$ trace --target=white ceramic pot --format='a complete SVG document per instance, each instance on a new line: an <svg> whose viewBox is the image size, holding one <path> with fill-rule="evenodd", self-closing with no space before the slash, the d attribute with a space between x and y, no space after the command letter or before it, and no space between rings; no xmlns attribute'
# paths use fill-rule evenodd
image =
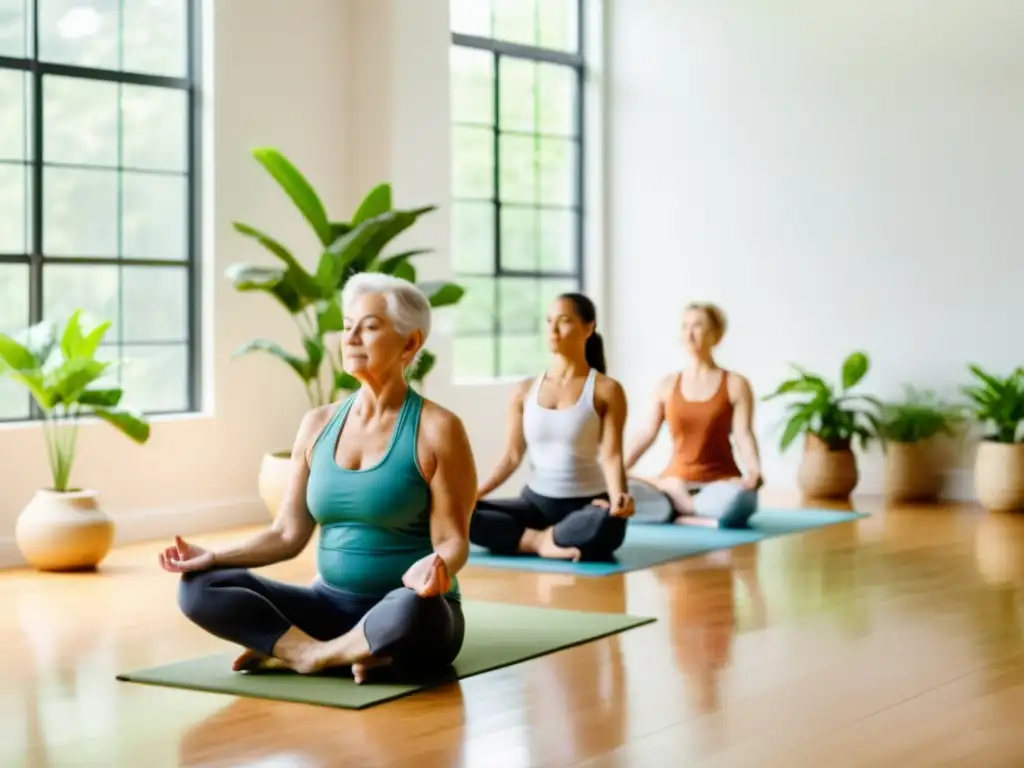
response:
<svg viewBox="0 0 1024 768"><path fill-rule="evenodd" d="M43 571L65 571L93 569L106 557L113 543L115 526L112 519L98 506L98 493L89 489L64 492L39 490L20 515L16 524L15 537L18 548L30 566Z"/></svg>
<svg viewBox="0 0 1024 768"><path fill-rule="evenodd" d="M275 516L281 504L286 490L289 477L291 451L281 451L264 455L261 462L258 483L258 493L268 509L271 516Z"/></svg>
<svg viewBox="0 0 1024 768"><path fill-rule="evenodd" d="M979 501L986 509L996 512L1024 511L1024 443L1003 443L985 440L978 445L975 460L974 475L975 491Z"/></svg>

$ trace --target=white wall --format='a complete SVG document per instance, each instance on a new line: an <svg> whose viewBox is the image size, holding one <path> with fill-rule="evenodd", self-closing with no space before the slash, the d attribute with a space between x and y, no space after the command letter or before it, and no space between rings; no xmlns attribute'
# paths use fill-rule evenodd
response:
<svg viewBox="0 0 1024 768"><path fill-rule="evenodd" d="M1024 165L1024 2L1009 0L613 0L609 14L611 84L608 96L612 201L611 266L614 371L628 387L633 415L642 414L655 381L683 363L677 338L681 307L692 298L718 301L730 315L731 330L721 349L721 363L747 374L762 395L785 376L789 360L834 377L844 356L856 347L869 351L874 366L865 384L879 396L898 396L905 381L951 394L966 380L965 364L971 360L1003 373L1024 361L1018 330L1024 326L1024 220L1021 216ZM777 448L779 410L765 404L757 416L769 485L792 487L799 451L780 458ZM880 457L874 454L862 463L861 493L880 491ZM660 470L669 447L663 437L646 466ZM953 475L955 495L970 494L969 471Z"/></svg>

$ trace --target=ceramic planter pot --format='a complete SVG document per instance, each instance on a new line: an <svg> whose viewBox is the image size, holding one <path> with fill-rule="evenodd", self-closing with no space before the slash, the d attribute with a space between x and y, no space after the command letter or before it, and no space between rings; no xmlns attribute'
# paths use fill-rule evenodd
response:
<svg viewBox="0 0 1024 768"><path fill-rule="evenodd" d="M97 492L90 490L59 492L48 490L39 490L20 515L16 524L15 537L18 548L31 567L45 571L68 571L94 569L107 555L113 543L115 528L113 521L99 506Z"/></svg>
<svg viewBox="0 0 1024 768"><path fill-rule="evenodd" d="M982 506L991 511L999 512L1024 511L1024 443L1002 443L985 440L978 445L975 459L974 474L975 493Z"/></svg>
<svg viewBox="0 0 1024 768"><path fill-rule="evenodd" d="M280 451L264 455L261 462L258 480L258 492L260 497L266 505L271 516L275 516L282 502L288 483L291 451Z"/></svg>
<svg viewBox="0 0 1024 768"><path fill-rule="evenodd" d="M923 502L936 501L941 493L943 482L943 475L940 470L935 440L929 439L916 442L903 443L891 442L887 445L884 463L884 486L887 499L894 502Z"/></svg>
<svg viewBox="0 0 1024 768"><path fill-rule="evenodd" d="M841 499L848 498L859 481L859 473L855 456L848 444L842 448L834 449L815 435L808 433L805 439L804 451L798 473L798 483L804 497L814 499Z"/></svg>

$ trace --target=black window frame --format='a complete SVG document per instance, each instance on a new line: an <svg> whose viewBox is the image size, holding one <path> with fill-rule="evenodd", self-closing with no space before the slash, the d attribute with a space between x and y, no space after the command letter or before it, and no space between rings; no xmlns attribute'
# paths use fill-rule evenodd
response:
<svg viewBox="0 0 1024 768"><path fill-rule="evenodd" d="M489 198L474 198L465 202L489 202L494 208L494 262L490 272L465 272L453 270L456 281L460 277L494 279L494 310L491 327L488 331L460 331L456 322L454 338L490 337L495 339L490 379L503 378L500 340L502 336L500 279L506 278L575 280L578 291L583 291L585 284L585 215L586 145L585 117L586 93L585 0L576 0L576 51L568 51L524 44L483 36L452 32L451 43L453 47L490 53L493 58L493 196ZM500 114L501 66L502 57L531 62L564 66L573 72L576 86L573 110L575 131L571 139L576 145L576 157L573 204L569 206L553 206L559 210L570 210L575 218L573 269L569 271L507 269L502 266L501 224L503 206L522 207L519 203L503 203L500 184L501 153L500 138L503 133ZM463 202L458 198L452 197L454 202ZM453 127L461 124L452 122Z"/></svg>
<svg viewBox="0 0 1024 768"><path fill-rule="evenodd" d="M32 0L30 51L23 57L0 56L0 71L13 70L28 73L31 106L29 143L32 157L21 162L31 175L29 240L27 254L0 254L0 264L27 264L29 268L29 327L43 321L43 275L46 265L141 267L177 267L187 271L187 337L186 408L167 411L144 411L147 416L172 415L200 412L203 408L202 329L202 140L201 86L202 78L202 0L184 0L185 20L186 72L183 77L168 76L40 61L40 0ZM50 75L79 78L88 81L169 88L186 93L187 124L186 139L186 210L185 260L108 257L46 256L43 248L44 208L44 117L43 78ZM28 416L0 419L0 424L15 424L42 420L43 413L33 398L26 394L30 404ZM123 316L123 290L118 291L118 315ZM49 167L90 167L58 163ZM119 174L133 169L118 166Z"/></svg>

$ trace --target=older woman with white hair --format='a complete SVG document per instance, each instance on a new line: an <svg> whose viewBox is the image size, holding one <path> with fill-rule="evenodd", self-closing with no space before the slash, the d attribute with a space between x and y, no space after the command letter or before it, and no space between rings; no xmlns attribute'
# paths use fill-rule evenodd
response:
<svg viewBox="0 0 1024 768"><path fill-rule="evenodd" d="M448 668L461 649L465 630L457 575L467 561L469 519L475 503L477 484L474 459L464 426L454 414L417 394L407 383L403 372L412 364L430 332L431 310L425 295L412 283L387 275L369 273L353 276L344 288L342 350L345 369L360 381L362 387L343 401L311 410L301 422L292 450L290 484L270 527L235 547L210 551L178 539L158 557L163 569L180 574L179 605L189 619L212 634L246 648L233 665L236 670L284 666L302 674L334 667L350 667L356 682L363 682L372 667L391 665L395 677L419 676ZM294 558L304 550L318 524L321 528L317 552L318 575L310 587L274 581L249 570Z"/></svg>

